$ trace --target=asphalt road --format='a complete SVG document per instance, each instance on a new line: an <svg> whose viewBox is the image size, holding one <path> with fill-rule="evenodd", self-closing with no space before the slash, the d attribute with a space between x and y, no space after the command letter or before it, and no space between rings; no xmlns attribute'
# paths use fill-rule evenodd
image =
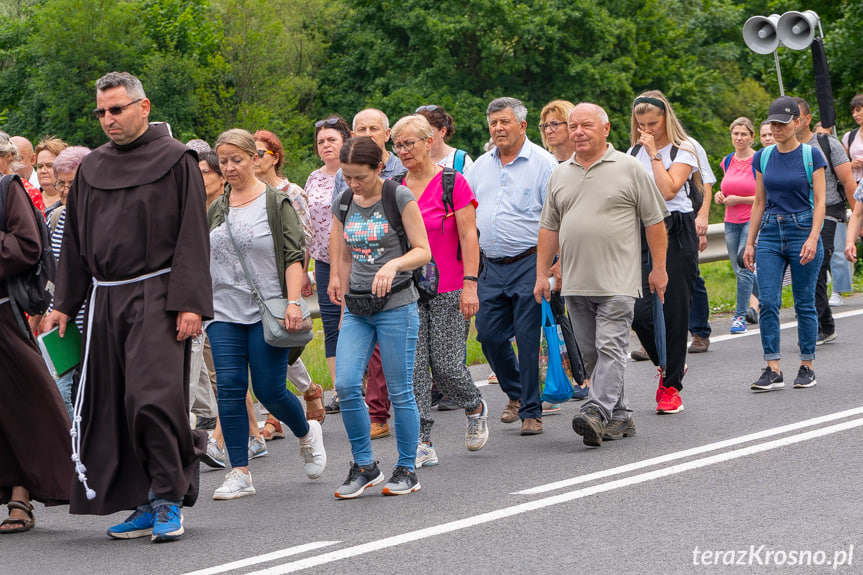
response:
<svg viewBox="0 0 863 575"><path fill-rule="evenodd" d="M126 516L69 516L66 508L36 508L37 528L27 534L0 536L0 574L278 574L299 571L311 573L589 573L593 574L760 573L863 573L863 504L861 498L863 423L863 367L857 345L863 338L863 297L853 297L836 309L839 340L819 348L815 366L818 384L814 389L753 394L748 390L762 366L758 332L730 337L728 319L715 321L710 352L691 356L683 393L684 413L660 417L654 413L655 368L645 363L628 364L627 387L638 435L589 450L572 431L569 423L579 404L566 403L562 414L546 417L543 436L520 437L518 424L506 425L497 421L506 399L495 385L481 387L491 407L491 439L482 451L470 453L463 447L464 415L459 412L435 413L434 441L441 464L418 471L422 490L406 497L382 497L377 486L355 501L336 501L332 494L347 474L351 454L340 416L328 416L324 428L330 466L317 482L305 479L294 440L271 441L269 455L250 464L258 494L235 501L215 502L208 497L221 482L223 471L203 471L200 503L185 511L186 536L179 542L154 546L148 539L113 541L103 531ZM783 368L791 379L796 372L796 329L782 330ZM374 441L375 455L388 473L396 459L394 437ZM488 367L473 368L476 380L484 381ZM785 311L782 325L793 321L793 312Z"/></svg>

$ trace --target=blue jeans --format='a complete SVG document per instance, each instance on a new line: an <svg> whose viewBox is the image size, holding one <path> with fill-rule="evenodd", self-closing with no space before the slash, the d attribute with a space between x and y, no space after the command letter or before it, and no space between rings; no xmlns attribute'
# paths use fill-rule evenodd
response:
<svg viewBox="0 0 863 575"><path fill-rule="evenodd" d="M493 371L498 377L501 390L512 400L520 400L519 418L542 418L542 405L539 388L539 352L541 327L541 307L532 295L536 279L536 254L508 264L488 262L478 284L478 295L480 306L476 318L477 339L481 342L483 352ZM517 360L511 341L515 337L518 350Z"/></svg>
<svg viewBox="0 0 863 575"><path fill-rule="evenodd" d="M219 417L228 454L233 467L243 467L248 465L248 450L249 424L245 401L250 371L254 395L274 417L286 423L296 437L303 437L308 434L309 428L302 405L296 396L286 390L286 373L290 348L277 348L265 343L261 321L249 325L215 321L207 327L217 378Z"/></svg>
<svg viewBox="0 0 863 575"><path fill-rule="evenodd" d="M333 303L327 294L331 267L329 263L323 261L315 260L315 280L317 288L317 296L324 333L325 342L325 357L335 357L339 333L339 323L341 320L341 307Z"/></svg>
<svg viewBox="0 0 863 575"><path fill-rule="evenodd" d="M762 219L756 250L756 271L760 294L760 332L765 361L780 360L780 334L779 313L782 291L782 280L786 265L791 269L793 299L798 322L798 340L801 361L814 360L818 330L818 318L815 303L815 288L824 252L820 236L815 258L804 266L800 262L800 254L802 247L812 230L812 210L792 214L765 214Z"/></svg>
<svg viewBox="0 0 863 575"><path fill-rule="evenodd" d="M848 293L853 291L851 278L852 272L851 263L845 258L844 252L847 234L846 224L842 222L837 223L834 241L834 250L830 262L830 269L833 282L832 291L835 293Z"/></svg>
<svg viewBox="0 0 863 575"><path fill-rule="evenodd" d="M755 274L744 267L742 269L738 264L738 255L745 247L751 223L747 222L741 224L725 222L724 227L727 253L737 280L737 293L735 311L734 316L745 317L749 306L749 301L755 286Z"/></svg>
<svg viewBox="0 0 863 575"><path fill-rule="evenodd" d="M371 465L374 461L370 435L371 420L362 394L363 374L375 347L379 343L382 366L394 415L394 429L399 458L397 465L414 470L420 427L419 414L413 390L413 375L419 324L419 317L416 302L367 316L355 316L345 309L336 352L336 389L339 399L342 419L351 445L353 460L358 466Z"/></svg>
<svg viewBox="0 0 863 575"><path fill-rule="evenodd" d="M73 421L73 414L74 408L72 394L72 389L75 375L78 369L76 368L62 376L54 379L63 400L71 421Z"/></svg>

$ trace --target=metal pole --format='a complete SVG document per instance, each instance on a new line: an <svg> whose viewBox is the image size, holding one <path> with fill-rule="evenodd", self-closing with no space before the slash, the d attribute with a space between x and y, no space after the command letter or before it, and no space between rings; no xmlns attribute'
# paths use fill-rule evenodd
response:
<svg viewBox="0 0 863 575"><path fill-rule="evenodd" d="M774 53L774 58L775 64L778 80L780 91L780 96L785 96L784 87L782 80L780 65L778 54L778 50L774 50L773 55Z"/></svg>

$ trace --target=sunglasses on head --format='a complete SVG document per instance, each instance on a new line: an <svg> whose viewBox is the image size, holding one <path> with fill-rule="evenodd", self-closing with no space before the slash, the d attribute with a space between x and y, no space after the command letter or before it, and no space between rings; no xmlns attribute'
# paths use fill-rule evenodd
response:
<svg viewBox="0 0 863 575"><path fill-rule="evenodd" d="M414 113L419 113L425 111L429 112L433 112L439 109L441 109L439 106L435 105L424 105L426 106L421 106L416 109Z"/></svg>
<svg viewBox="0 0 863 575"><path fill-rule="evenodd" d="M256 153L259 158L263 158L265 154L275 155L274 152L267 150L263 150L260 149L256 150Z"/></svg>
<svg viewBox="0 0 863 575"><path fill-rule="evenodd" d="M121 114L125 108L142 101L144 98L140 98L123 105L118 106L114 106L106 108L98 108L93 111L94 116L99 119L104 118L107 112L111 113L112 116L117 116Z"/></svg>
<svg viewBox="0 0 863 575"><path fill-rule="evenodd" d="M326 125L329 126L334 126L338 124L340 119L338 118L329 118L328 119L316 121L314 125L316 129Z"/></svg>

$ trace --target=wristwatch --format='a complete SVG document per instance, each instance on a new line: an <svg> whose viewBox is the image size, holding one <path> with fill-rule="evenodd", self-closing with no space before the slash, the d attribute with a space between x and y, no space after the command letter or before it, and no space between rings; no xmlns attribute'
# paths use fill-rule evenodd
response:
<svg viewBox="0 0 863 575"><path fill-rule="evenodd" d="M651 160L662 161L662 157L660 152L658 152L651 158L653 159Z"/></svg>
<svg viewBox="0 0 863 575"><path fill-rule="evenodd" d="M298 300L288 300L287 303L289 305L293 304L294 305L300 306L301 304L301 300L297 299Z"/></svg>

